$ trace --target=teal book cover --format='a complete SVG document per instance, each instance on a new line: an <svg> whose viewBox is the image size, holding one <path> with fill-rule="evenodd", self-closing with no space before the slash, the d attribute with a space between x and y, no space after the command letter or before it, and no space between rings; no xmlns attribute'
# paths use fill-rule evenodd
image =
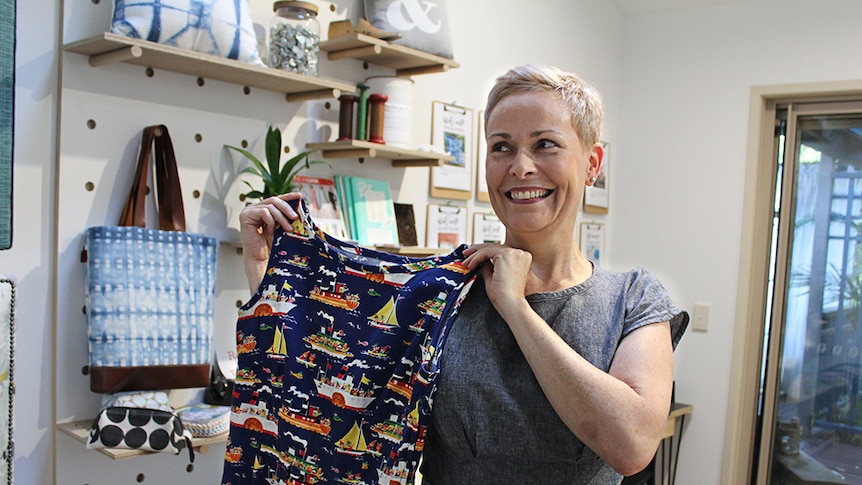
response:
<svg viewBox="0 0 862 485"><path fill-rule="evenodd" d="M352 240L356 240L353 212L353 204L352 195L349 190L349 184L347 181L352 177L336 174L334 178L345 224L345 228L347 233L348 239Z"/></svg>
<svg viewBox="0 0 862 485"><path fill-rule="evenodd" d="M360 244L368 246L398 246L397 224L388 181L358 177L351 177L344 180L346 189L352 196L353 224L356 230L353 236Z"/></svg>

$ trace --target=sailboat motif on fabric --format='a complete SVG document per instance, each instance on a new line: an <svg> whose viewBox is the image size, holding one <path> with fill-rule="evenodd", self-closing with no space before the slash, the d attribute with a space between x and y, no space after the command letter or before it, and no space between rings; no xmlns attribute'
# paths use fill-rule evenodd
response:
<svg viewBox="0 0 862 485"><path fill-rule="evenodd" d="M287 354L287 343L284 337L282 332L281 327L276 327L275 332L273 343L267 351L267 355L274 359L281 360L285 358Z"/></svg>
<svg viewBox="0 0 862 485"><path fill-rule="evenodd" d="M357 422L355 422L351 429L340 439L335 444L337 452L356 456L365 453L367 449L367 445L361 428Z"/></svg>
<svg viewBox="0 0 862 485"><path fill-rule="evenodd" d="M415 406L412 411L408 414L407 419L407 426L410 430L414 431L418 431L420 415L419 410L419 401L417 401Z"/></svg>
<svg viewBox="0 0 862 485"><path fill-rule="evenodd" d="M391 296L387 303L379 310L368 318L369 324L374 327L386 330L397 328L399 324L396 317L396 307L394 298Z"/></svg>
<svg viewBox="0 0 862 485"><path fill-rule="evenodd" d="M425 323L425 316L422 316L419 320L412 324L408 327L411 331L413 331L417 333L421 333L423 330Z"/></svg>

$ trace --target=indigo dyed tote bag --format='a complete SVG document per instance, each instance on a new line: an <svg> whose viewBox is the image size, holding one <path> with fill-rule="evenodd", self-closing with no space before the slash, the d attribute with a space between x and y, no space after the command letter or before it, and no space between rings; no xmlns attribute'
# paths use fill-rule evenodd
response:
<svg viewBox="0 0 862 485"><path fill-rule="evenodd" d="M437 363L449 328L477 273L463 266L463 246L447 255L425 258L412 258L375 251L330 237L313 224L303 203L292 234L279 230L275 236L267 271L255 295L239 309L237 328L238 368L234 386L230 426L222 483L234 485L269 483L317 483L412 484L423 448L439 371Z"/></svg>
<svg viewBox="0 0 862 485"><path fill-rule="evenodd" d="M94 392L111 393L120 391L204 387L209 384L213 329L217 243L214 238L185 232L185 217L175 156L167 127L161 125L144 128L132 190L123 210L119 226L88 227L85 238L87 318L88 322L90 390ZM154 145L160 230L145 228L145 194L150 154Z"/></svg>

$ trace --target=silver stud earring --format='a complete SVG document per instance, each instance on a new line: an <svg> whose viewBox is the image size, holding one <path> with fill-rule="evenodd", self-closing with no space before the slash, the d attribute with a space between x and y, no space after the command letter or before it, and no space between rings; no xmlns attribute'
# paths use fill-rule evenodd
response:
<svg viewBox="0 0 862 485"><path fill-rule="evenodd" d="M596 177L592 177L589 179L590 183L595 183L597 179Z"/></svg>

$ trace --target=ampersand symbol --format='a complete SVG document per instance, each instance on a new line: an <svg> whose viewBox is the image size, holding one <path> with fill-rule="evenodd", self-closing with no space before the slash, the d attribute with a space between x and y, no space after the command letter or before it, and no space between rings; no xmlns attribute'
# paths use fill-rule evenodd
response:
<svg viewBox="0 0 862 485"><path fill-rule="evenodd" d="M418 0L396 0L391 3L387 9L387 19L390 25L399 31L405 32L417 28L421 31L428 34L434 34L438 32L442 25L442 21L438 21L436 24L430 19L428 14L437 5L434 2L424 1L425 8L423 9Z"/></svg>

